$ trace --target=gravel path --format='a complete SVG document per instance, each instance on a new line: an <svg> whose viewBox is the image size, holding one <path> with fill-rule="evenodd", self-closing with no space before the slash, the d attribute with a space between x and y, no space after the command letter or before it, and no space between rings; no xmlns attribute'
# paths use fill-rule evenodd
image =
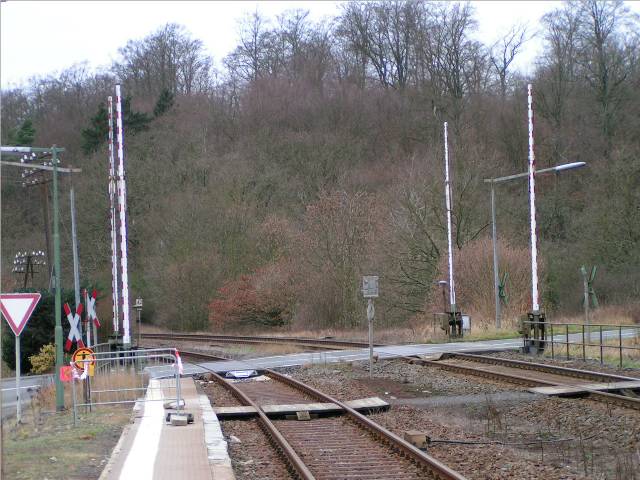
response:
<svg viewBox="0 0 640 480"><path fill-rule="evenodd" d="M237 480L285 480L293 478L288 471L284 462L271 445L266 436L258 425L256 420L234 421L228 420L220 423L229 446L229 452L232 462L233 469Z"/></svg>

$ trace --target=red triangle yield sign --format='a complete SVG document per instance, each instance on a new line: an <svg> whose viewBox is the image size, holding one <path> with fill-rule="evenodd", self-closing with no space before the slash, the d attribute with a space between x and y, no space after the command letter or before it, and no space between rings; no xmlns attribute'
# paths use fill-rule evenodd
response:
<svg viewBox="0 0 640 480"><path fill-rule="evenodd" d="M40 293L14 293L12 294L0 294L0 309L3 315L16 336L20 335L37 304L41 297Z"/></svg>

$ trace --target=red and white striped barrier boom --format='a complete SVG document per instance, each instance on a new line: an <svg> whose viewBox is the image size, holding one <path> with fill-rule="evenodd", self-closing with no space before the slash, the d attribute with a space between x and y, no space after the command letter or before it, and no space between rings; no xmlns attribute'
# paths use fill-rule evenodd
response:
<svg viewBox="0 0 640 480"><path fill-rule="evenodd" d="M538 312L540 308L539 301L538 282L537 259L537 244L535 194L535 172L536 168L535 164L534 143L534 121L532 91L532 85L528 83L528 122L529 144L529 189L530 211L531 256L532 286L532 308L533 312Z"/></svg>
<svg viewBox="0 0 640 480"><path fill-rule="evenodd" d="M449 167L448 133L448 126L447 122L444 122L444 140L445 162L445 196L447 220L448 259L449 275L449 290L450 304L453 310L456 304L453 261L452 238L452 221L451 217L452 213L452 194L450 182Z"/></svg>
<svg viewBox="0 0 640 480"><path fill-rule="evenodd" d="M119 84L116 87L116 126L117 147L118 163L118 203L120 223L120 251L122 295L123 343L126 345L131 343L130 331L129 304L128 273L127 238L126 207L126 186L124 164L123 135L122 108L121 88Z"/></svg>
<svg viewBox="0 0 640 480"><path fill-rule="evenodd" d="M115 334L119 331L119 296L118 255L116 207L116 176L114 152L113 117L113 101L112 96L108 96L108 112L109 128L108 133L109 161L109 191L110 209L112 264L112 290L113 312L113 330Z"/></svg>

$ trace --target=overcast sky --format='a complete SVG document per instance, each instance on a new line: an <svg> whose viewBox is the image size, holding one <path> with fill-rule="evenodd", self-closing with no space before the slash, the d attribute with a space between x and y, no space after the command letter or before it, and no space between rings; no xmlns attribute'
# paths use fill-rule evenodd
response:
<svg viewBox="0 0 640 480"><path fill-rule="evenodd" d="M318 20L338 14L340 2L322 1L208 2L160 1L26 1L8 0L1 3L1 59L0 82L3 89L21 83L33 75L45 75L59 71L86 60L94 68L108 66L118 55L118 49L130 39L140 39L169 22L181 23L197 38L202 40L218 65L221 59L233 49L238 39L238 20L246 13L258 10L271 18L288 9L301 8L309 10L312 20ZM476 9L476 17L479 22L478 39L490 45L513 25L521 23L528 24L531 33L538 30L540 17L546 12L560 6L560 1L482 1L472 3ZM537 38L529 41L516 66L526 73L531 71L532 61L540 51L541 43ZM640 2L631 7L640 11Z"/></svg>

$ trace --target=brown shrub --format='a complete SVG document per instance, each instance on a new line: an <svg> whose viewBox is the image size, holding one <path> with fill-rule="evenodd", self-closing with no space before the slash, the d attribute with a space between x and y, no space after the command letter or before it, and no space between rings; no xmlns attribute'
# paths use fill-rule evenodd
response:
<svg viewBox="0 0 640 480"><path fill-rule="evenodd" d="M465 245L463 249L454 251L454 270L457 306L464 312L470 314L475 324L481 323L487 326L491 325L495 317L492 240L488 237L482 237ZM502 307L502 318L504 326L513 325L518 317L531 309L530 253L528 247L512 246L498 239L499 271L501 276L508 271L508 277L505 288L507 296L507 305ZM437 291L440 287L434 285L435 294L431 296L434 300L427 307L426 312L442 311L441 294ZM443 256L438 266L439 278L448 279L448 268L447 257Z"/></svg>

